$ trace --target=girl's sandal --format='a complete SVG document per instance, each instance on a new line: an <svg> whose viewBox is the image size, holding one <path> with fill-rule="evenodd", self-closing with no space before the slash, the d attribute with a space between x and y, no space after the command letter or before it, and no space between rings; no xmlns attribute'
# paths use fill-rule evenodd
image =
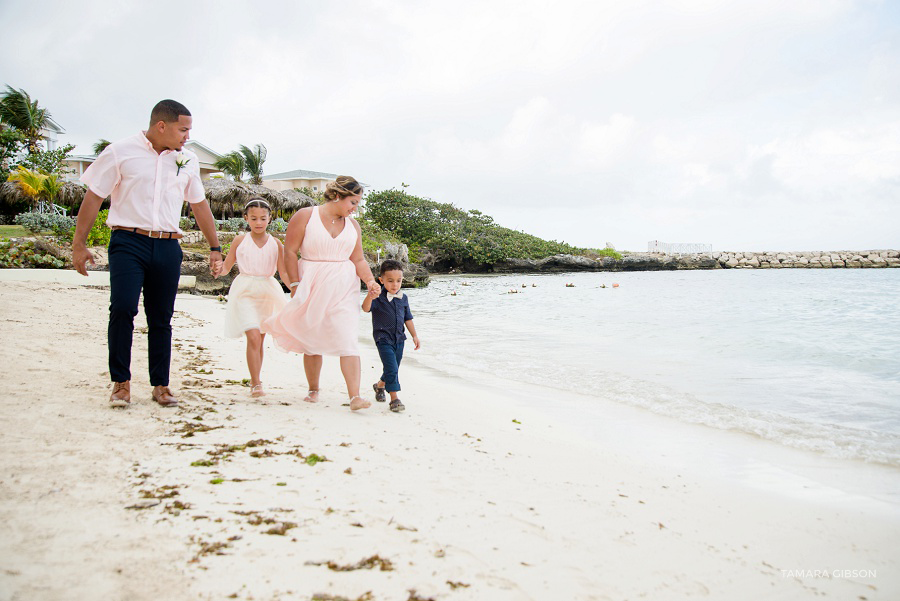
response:
<svg viewBox="0 0 900 601"><path fill-rule="evenodd" d="M355 411L362 409L368 408L372 405L369 401L359 396L355 396L350 399L350 410Z"/></svg>
<svg viewBox="0 0 900 601"><path fill-rule="evenodd" d="M317 389L315 390L309 390L307 396L302 400L309 403L315 403L319 401L318 396L319 390Z"/></svg>
<svg viewBox="0 0 900 601"><path fill-rule="evenodd" d="M267 395L263 390L262 383L258 383L258 384L251 386L251 397L257 398Z"/></svg>

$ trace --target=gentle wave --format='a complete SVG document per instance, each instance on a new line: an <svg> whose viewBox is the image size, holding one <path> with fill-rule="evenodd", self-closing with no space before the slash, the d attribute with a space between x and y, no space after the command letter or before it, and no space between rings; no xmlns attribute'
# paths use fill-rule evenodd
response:
<svg viewBox="0 0 900 601"><path fill-rule="evenodd" d="M837 457L900 466L900 308L888 300L900 295L900 270L824 272L738 272L607 274L566 274L547 276L439 277L427 289L409 291L418 330L432 352L415 358L428 366L462 378L480 374L566 390L602 400L634 406L686 422L745 433L789 446Z"/></svg>

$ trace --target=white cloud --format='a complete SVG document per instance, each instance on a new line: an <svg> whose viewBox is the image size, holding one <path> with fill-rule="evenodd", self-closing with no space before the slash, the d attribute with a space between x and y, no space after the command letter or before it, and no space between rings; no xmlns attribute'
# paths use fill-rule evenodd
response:
<svg viewBox="0 0 900 601"><path fill-rule="evenodd" d="M25 0L0 2L0 19L18 24L4 31L7 46L29 50L0 56L4 82L27 90L51 110L83 153L96 138L120 138L143 126L152 103L167 96L182 100L195 112L195 137L219 151L262 142L269 148L268 172L302 168L354 174L379 189L411 183L410 192L494 214L501 223L572 243L637 249L653 238L751 248L897 246L895 229L888 225L900 183L900 48L895 40L898 16L890 3L847 0L684 0L619 2L559 0L551 5L534 0L463 3L389 0L331 3L274 1L259 4L161 1L151 4L41 2L43 19L32 22L16 18L32 5ZM848 210L848 199L865 210Z"/></svg>

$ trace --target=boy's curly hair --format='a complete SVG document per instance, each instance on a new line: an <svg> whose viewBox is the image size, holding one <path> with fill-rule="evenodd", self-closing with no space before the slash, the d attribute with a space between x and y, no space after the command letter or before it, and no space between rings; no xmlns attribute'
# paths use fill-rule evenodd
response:
<svg viewBox="0 0 900 601"><path fill-rule="evenodd" d="M396 270L403 271L402 264L394 259L388 259L383 261L380 267L379 277L380 276L384 275L386 272Z"/></svg>

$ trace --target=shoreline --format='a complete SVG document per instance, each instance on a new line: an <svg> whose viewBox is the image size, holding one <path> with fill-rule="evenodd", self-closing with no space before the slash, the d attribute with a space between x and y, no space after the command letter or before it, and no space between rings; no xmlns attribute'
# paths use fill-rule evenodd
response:
<svg viewBox="0 0 900 601"><path fill-rule="evenodd" d="M571 424L543 411L549 389L464 382L408 362L402 375L407 413L394 415L381 403L355 415L346 408L337 361L325 359L322 403L303 404L304 383L299 358L268 349L263 372L269 394L262 403L250 401L247 388L230 383L246 378L242 340L220 337L223 305L203 296L179 294L176 307L173 383L183 406L167 411L149 402L142 314L136 322L133 404L126 412L108 409L104 384L106 292L60 284L0 282L0 313L8 338L3 357L20 368L7 379L3 405L5 474L0 492L1 554L6 559L0 589L10 598L251 599L309 599L319 592L356 600L370 591L373 599L426 599L670 598L696 595L730 599L793 598L825 594L844 598L891 599L900 594L900 563L893 551L900 529L898 506L824 494L796 495L778 485L760 488L739 473L736 482L689 460L681 466L663 461L662 444L650 458L633 452L640 438L658 431L652 420L611 414L604 440L591 442ZM379 366L374 349L362 344L363 389ZM703 437L695 430L711 452L722 443L715 437ZM552 393L577 405L580 400L565 392ZM328 461L309 465L313 453Z"/></svg>

